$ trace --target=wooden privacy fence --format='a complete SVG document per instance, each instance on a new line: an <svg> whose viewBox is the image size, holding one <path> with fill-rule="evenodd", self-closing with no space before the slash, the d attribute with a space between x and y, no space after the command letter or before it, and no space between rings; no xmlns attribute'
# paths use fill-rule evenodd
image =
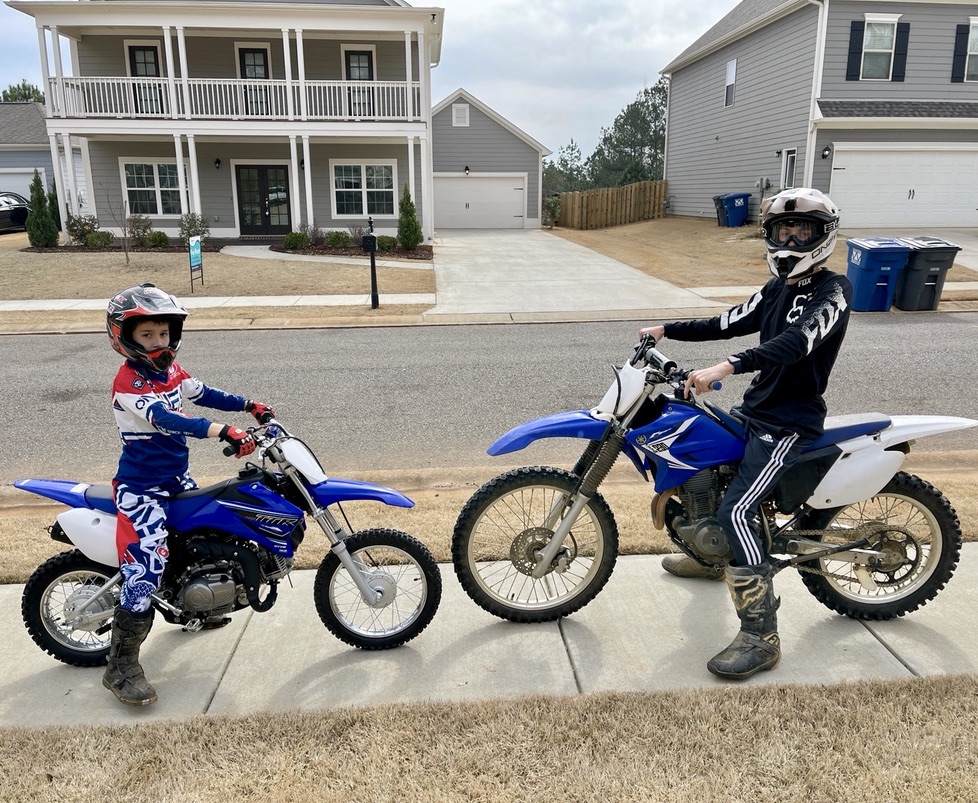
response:
<svg viewBox="0 0 978 803"><path fill-rule="evenodd" d="M663 180L634 183L619 187L594 189L589 191L560 193L559 225L566 228L579 229L595 229L617 226L640 221L664 217L664 208L667 195L667 182Z"/></svg>

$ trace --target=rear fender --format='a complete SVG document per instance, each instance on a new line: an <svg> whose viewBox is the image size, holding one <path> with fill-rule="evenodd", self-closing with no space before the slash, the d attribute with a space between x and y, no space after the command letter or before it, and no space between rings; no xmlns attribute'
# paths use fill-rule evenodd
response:
<svg viewBox="0 0 978 803"><path fill-rule="evenodd" d="M85 491L91 486L87 483L81 483L70 481L46 479L21 479L14 482L14 487L37 495L55 500L73 508L91 508L85 497Z"/></svg>
<svg viewBox="0 0 978 803"><path fill-rule="evenodd" d="M92 560L106 566L118 568L120 564L118 550L116 544L116 516L99 511L83 508L75 508L61 513L57 516L57 520L65 534L75 547Z"/></svg>
<svg viewBox="0 0 978 803"><path fill-rule="evenodd" d="M891 417L891 425L880 432L880 440L885 448L919 438L978 426L978 421L969 418L942 416L916 415L895 415Z"/></svg>
<svg viewBox="0 0 978 803"><path fill-rule="evenodd" d="M325 506L346 501L378 501L387 505L408 508L414 507L414 503L410 498L395 490L385 486L366 482L336 478L329 478L323 482L309 486L309 490L314 500L319 504Z"/></svg>
<svg viewBox="0 0 978 803"><path fill-rule="evenodd" d="M522 450L537 440L548 438L576 438L590 441L603 439L610 425L608 422L596 419L586 410L577 410L558 413L532 420L519 425L503 435L490 445L486 452L493 457ZM647 476L647 467L644 459L627 440L623 445L623 449L642 476Z"/></svg>

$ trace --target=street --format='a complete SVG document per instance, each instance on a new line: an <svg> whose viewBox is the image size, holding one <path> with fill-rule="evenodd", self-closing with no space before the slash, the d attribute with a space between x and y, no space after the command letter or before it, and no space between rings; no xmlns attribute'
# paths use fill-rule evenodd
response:
<svg viewBox="0 0 978 803"><path fill-rule="evenodd" d="M516 458L489 458L484 450L496 437L522 421L560 410L586 408L598 402L612 378L611 365L628 358L641 322L209 332L186 332L178 360L207 384L274 404L282 421L314 447L328 473L563 462L574 459L581 444L538 443ZM0 409L4 414L5 458L0 483L31 475L108 482L114 472L120 446L109 402L110 385L120 360L102 335L3 337L3 367L0 376ZM978 417L973 366L978 327L978 314L855 314L826 398L830 414L872 412ZM711 364L756 342L749 338L721 343L663 342L661 350L687 368ZM237 468L216 443L194 442L191 466L196 477L226 476ZM978 428L922 440L915 450L978 450ZM713 400L725 408L737 403L748 379L735 376ZM243 414L230 419L241 426L251 419ZM191 406L190 413L212 411Z"/></svg>

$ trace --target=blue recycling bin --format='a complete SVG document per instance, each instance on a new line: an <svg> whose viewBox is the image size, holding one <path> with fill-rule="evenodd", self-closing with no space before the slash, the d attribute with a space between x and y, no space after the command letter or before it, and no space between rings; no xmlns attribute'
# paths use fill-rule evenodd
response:
<svg viewBox="0 0 978 803"><path fill-rule="evenodd" d="M728 227L738 227L742 226L746 223L748 216L749 203L748 199L751 197L751 193L729 193L721 197L721 201L725 214L725 225Z"/></svg>
<svg viewBox="0 0 978 803"><path fill-rule="evenodd" d="M912 247L898 239L880 237L876 238L861 238L848 240L847 276L853 286L852 307L853 311L888 311L893 304L899 277L907 262Z"/></svg>

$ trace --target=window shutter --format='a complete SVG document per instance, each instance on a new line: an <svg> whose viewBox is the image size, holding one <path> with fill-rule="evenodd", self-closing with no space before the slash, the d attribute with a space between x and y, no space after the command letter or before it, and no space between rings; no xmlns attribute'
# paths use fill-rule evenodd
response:
<svg viewBox="0 0 978 803"><path fill-rule="evenodd" d="M846 78L847 81L858 81L860 78L862 53L865 24L863 20L854 20L851 22L850 37Z"/></svg>
<svg viewBox="0 0 978 803"><path fill-rule="evenodd" d="M894 53L894 60L891 80L895 82L903 82L905 79L907 58L910 30L910 23L897 23Z"/></svg>
<svg viewBox="0 0 978 803"><path fill-rule="evenodd" d="M970 29L969 25L963 24L956 25L956 30L952 68L951 82L958 83L964 83L966 66L968 44Z"/></svg>

